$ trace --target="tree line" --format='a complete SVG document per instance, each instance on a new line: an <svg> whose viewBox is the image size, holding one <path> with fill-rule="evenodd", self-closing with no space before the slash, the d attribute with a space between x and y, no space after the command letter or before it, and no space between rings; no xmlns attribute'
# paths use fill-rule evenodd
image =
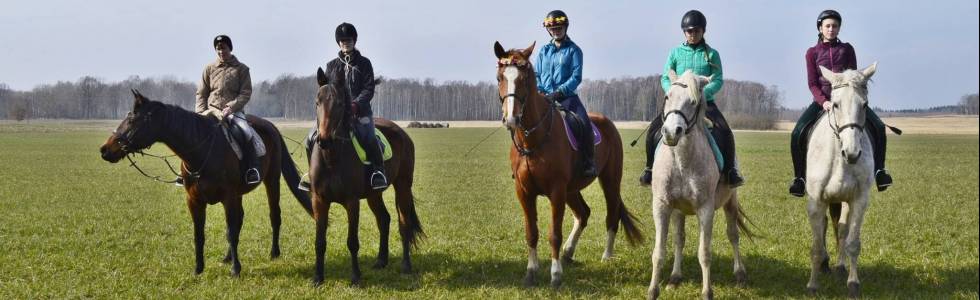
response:
<svg viewBox="0 0 980 300"><path fill-rule="evenodd" d="M52 84L42 84L28 91L15 91L0 82L0 118L20 120L33 118L56 119L122 119L131 108L132 96L129 89L134 88L155 100L177 105L190 110L194 107L196 83L176 79L172 77L146 78L135 76L116 82L110 82L91 76L84 76L75 81L62 81ZM497 84L491 82L441 81L432 80L380 78L372 104L376 115L390 119L412 121L499 120L501 113ZM580 96L589 110L599 112L616 121L645 121L659 116L664 97L659 75L598 80L585 79L579 89ZM784 97L776 86L768 86L757 82L728 79L716 97L718 105L733 128L754 129L771 129L784 111L781 103ZM253 95L246 109L248 113L266 117L305 120L314 119L313 103L317 87L313 76L283 75L275 79L253 82ZM963 96L958 106L960 113L977 114L977 93Z"/></svg>

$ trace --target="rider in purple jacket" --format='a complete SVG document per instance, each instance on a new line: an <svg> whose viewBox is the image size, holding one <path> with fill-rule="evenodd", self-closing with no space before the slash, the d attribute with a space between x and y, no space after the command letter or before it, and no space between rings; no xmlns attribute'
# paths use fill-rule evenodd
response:
<svg viewBox="0 0 980 300"><path fill-rule="evenodd" d="M801 138L823 113L830 109L831 83L821 76L819 66L825 67L834 72L840 72L857 69L856 57L854 49L849 43L840 42L838 35L842 19L839 13L833 10L827 10L820 13L817 20L817 26L819 31L817 44L807 50L805 57L806 62L808 86L813 96L813 103L803 112L792 133L791 140L791 151L794 167L795 177L789 190L792 195L802 197L805 192L806 154L807 138ZM873 146L875 177L878 190L883 191L892 184L892 178L884 167L886 143L885 125L870 107L866 111L868 132Z"/></svg>

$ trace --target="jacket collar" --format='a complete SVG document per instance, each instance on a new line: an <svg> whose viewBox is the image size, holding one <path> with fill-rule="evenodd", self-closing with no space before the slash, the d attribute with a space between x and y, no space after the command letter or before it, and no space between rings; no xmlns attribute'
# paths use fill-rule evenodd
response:
<svg viewBox="0 0 980 300"><path fill-rule="evenodd" d="M349 57L350 61L352 61L357 58L361 56L359 50L355 49L351 52L349 53ZM346 60L348 59L348 55L347 55L342 51L338 51L338 57L342 60Z"/></svg>
<svg viewBox="0 0 980 300"><path fill-rule="evenodd" d="M217 61L218 66L221 67L231 66L230 67L238 66L240 63L234 55L233 55L227 60L223 60L219 58Z"/></svg>

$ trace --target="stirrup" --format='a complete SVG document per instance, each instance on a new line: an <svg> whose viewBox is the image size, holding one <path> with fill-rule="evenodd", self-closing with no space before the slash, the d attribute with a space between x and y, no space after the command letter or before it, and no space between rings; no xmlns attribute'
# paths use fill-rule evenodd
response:
<svg viewBox="0 0 980 300"><path fill-rule="evenodd" d="M259 173L257 169L258 168L251 168L246 171L245 181L246 179L246 184L255 184L260 182L261 180Z"/></svg>
<svg viewBox="0 0 980 300"><path fill-rule="evenodd" d="M182 187L184 186L184 181L182 176L179 176L175 179L174 184L175 186Z"/></svg>
<svg viewBox="0 0 980 300"><path fill-rule="evenodd" d="M308 192L311 190L310 180L309 177L309 173L304 173L301 178L300 181L297 186L298 189Z"/></svg>
<svg viewBox="0 0 980 300"><path fill-rule="evenodd" d="M389 184L384 172L379 170L373 172L370 178L370 185L373 190L383 190L387 188ZM380 182L376 182L376 180L380 180Z"/></svg>

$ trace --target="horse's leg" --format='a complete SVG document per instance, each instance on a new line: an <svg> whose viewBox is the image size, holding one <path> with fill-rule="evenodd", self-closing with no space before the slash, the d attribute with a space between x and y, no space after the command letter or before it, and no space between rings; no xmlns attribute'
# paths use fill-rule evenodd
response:
<svg viewBox="0 0 980 300"><path fill-rule="evenodd" d="M387 211L380 193L368 195L367 200L370 209L375 216L377 225L379 230L379 248L376 263L371 267L375 269L380 269L386 267L388 263L389 252L390 215Z"/></svg>
<svg viewBox="0 0 980 300"><path fill-rule="evenodd" d="M666 241L668 233L671 213L672 209L668 206L664 200L654 198L653 203L653 214L655 229L655 240L651 258L652 263L651 278L650 284L648 290L648 299L655 299L659 297L660 289L658 285L661 280L660 276L660 272L665 260L664 253L666 250Z"/></svg>
<svg viewBox="0 0 980 300"><path fill-rule="evenodd" d="M867 207L867 195L865 194L856 199L849 205L849 211L847 215L848 222L847 226L848 230L844 246L843 248L847 255L849 263L848 278L847 277L848 298L856 298L860 296L860 282L858 276L858 257L861 250L860 231L863 224L864 215Z"/></svg>
<svg viewBox="0 0 980 300"><path fill-rule="evenodd" d="M202 203L197 203L196 199L192 196L188 196L187 203L192 218L194 229L194 243L196 264L195 269L195 274L201 274L204 269L204 256L203 252L204 250L205 234L204 230L206 221L206 204Z"/></svg>
<svg viewBox="0 0 980 300"><path fill-rule="evenodd" d="M705 299L713 299L713 291L711 287L711 275L710 268L712 259L711 246L713 222L715 206L711 204L706 204L698 209L697 214L699 225L699 243L698 256L702 274L702 297ZM712 203L715 201L705 201L701 203ZM714 200L712 195L712 198L707 198Z"/></svg>
<svg viewBox="0 0 980 300"><path fill-rule="evenodd" d="M564 189L565 185L559 184L560 187L553 191L549 197L551 208L551 220L549 240L551 251L551 287L558 288L561 284L561 277L563 272L560 258L560 254L562 238L562 228L565 209L565 204L567 201L567 191Z"/></svg>
<svg viewBox="0 0 980 300"><path fill-rule="evenodd" d="M329 203L327 203L323 197L314 192L312 193L313 205L313 212L316 226L315 235L315 270L312 282L314 286L318 286L323 282L324 264L324 257L326 249L326 233L328 224L329 208Z"/></svg>
<svg viewBox="0 0 980 300"><path fill-rule="evenodd" d="M236 197L224 202L227 230L227 239L229 243L229 253L231 257L231 275L236 277L240 275L241 267L238 251L238 246L241 228L243 223L244 213L241 203L241 196Z"/></svg>
<svg viewBox="0 0 980 300"><path fill-rule="evenodd" d="M747 280L747 275L740 251L740 238L738 224L739 212L738 207L737 196L733 193L729 201L724 207L727 224L726 232L728 239L732 245L733 253L734 273L736 285L741 287L745 285Z"/></svg>
<svg viewBox="0 0 980 300"><path fill-rule="evenodd" d="M269 213L272 229L272 245L270 253L270 258L275 259L281 255L279 242L280 240L281 215L280 202L280 175L279 174L266 174L265 182L264 183L268 200L269 208L270 209Z"/></svg>
<svg viewBox="0 0 980 300"><path fill-rule="evenodd" d="M413 272L413 266L411 260L411 250L418 240L424 234L421 227L420 220L415 210L414 197L412 193L412 174L407 172L407 175L401 175L394 184L395 194L395 205L398 218L399 233L401 238L402 250L401 272L405 274L409 274Z"/></svg>
<svg viewBox="0 0 980 300"><path fill-rule="evenodd" d="M347 212L348 222L348 226L347 247L351 256L351 266L352 270L351 281L351 286L360 286L361 282L361 272L358 261L359 243L358 233L360 201L359 199L354 199L347 202L345 206Z"/></svg>
<svg viewBox="0 0 980 300"><path fill-rule="evenodd" d="M848 272L845 266L847 260L846 247L846 239L849 233L849 212L851 211L849 203L840 203L837 207L837 217L833 217L834 208L831 206L832 216L832 222L835 233L835 240L837 247L837 251L838 257L837 262L833 269L835 275L843 276L847 276Z"/></svg>
<svg viewBox="0 0 980 300"><path fill-rule="evenodd" d="M811 263L811 272L809 281L807 284L807 291L812 295L816 294L819 284L816 277L821 273L821 264L825 262L827 258L826 244L825 235L827 223L826 212L827 208L827 204L812 198L807 202L807 211L813 237L813 242L810 253Z"/></svg>
<svg viewBox="0 0 980 300"><path fill-rule="evenodd" d="M568 192L568 198L567 205L572 211L575 218L573 228L565 244L562 256L562 261L566 263L573 263L573 256L581 235L584 229L587 225L590 214L590 209L579 191Z"/></svg>
<svg viewBox="0 0 980 300"><path fill-rule="evenodd" d="M625 208L622 203L620 185L622 177L621 163L618 170L610 167L599 177L599 182L606 202L607 214L605 219L607 231L607 239L602 259L603 261L607 261L614 256L614 244L619 227L620 215Z"/></svg>
<svg viewBox="0 0 980 300"><path fill-rule="evenodd" d="M537 222L536 196L527 194L527 192L518 190L517 194L524 213L525 232L525 236L528 247L528 262L525 276L523 282L524 286L529 287L535 285L535 274L539 268L539 263L537 255L537 247L539 235L538 231Z"/></svg>
<svg viewBox="0 0 980 300"><path fill-rule="evenodd" d="M673 268L670 276L668 280L668 288L674 288L678 286L683 279L682 268L683 254L683 250L685 242L685 220L686 216L678 210L672 210L670 217L672 220L675 233L674 236L674 255Z"/></svg>

